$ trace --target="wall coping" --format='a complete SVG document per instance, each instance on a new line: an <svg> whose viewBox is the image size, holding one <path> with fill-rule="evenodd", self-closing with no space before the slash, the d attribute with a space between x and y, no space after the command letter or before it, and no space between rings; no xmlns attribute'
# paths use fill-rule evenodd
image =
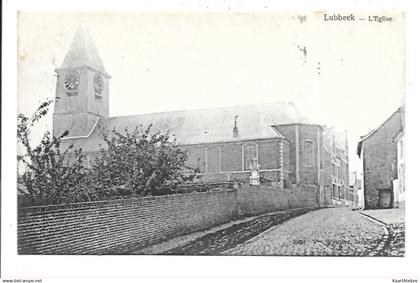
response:
<svg viewBox="0 0 420 283"><path fill-rule="evenodd" d="M18 208L20 214L31 211L45 211L58 209L62 208L65 209L69 209L75 207L95 205L108 204L132 203L141 202L147 200L162 199L173 198L181 196L201 195L208 194L212 194L229 193L237 191L237 189L224 189L226 190L217 191L197 192L181 193L164 195L156 196L151 196L137 197L116 199L108 200L88 201L84 202L68 203L47 205L35 206L30 206Z"/></svg>

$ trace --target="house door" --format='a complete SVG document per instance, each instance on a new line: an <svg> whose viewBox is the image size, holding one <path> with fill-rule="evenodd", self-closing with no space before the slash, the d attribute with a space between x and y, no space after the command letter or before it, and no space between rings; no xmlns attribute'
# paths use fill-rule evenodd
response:
<svg viewBox="0 0 420 283"><path fill-rule="evenodd" d="M380 190L379 193L379 207L382 208L391 208L392 206L392 194L391 190Z"/></svg>

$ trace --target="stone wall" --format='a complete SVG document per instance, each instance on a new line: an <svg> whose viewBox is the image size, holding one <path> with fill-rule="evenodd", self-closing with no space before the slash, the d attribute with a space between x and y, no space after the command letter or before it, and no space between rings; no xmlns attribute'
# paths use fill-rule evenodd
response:
<svg viewBox="0 0 420 283"><path fill-rule="evenodd" d="M308 186L291 189L283 189L281 184L261 186L251 186L245 185L236 189L214 192L192 193L135 199L93 202L64 205L21 208L18 214L18 254L105 254L114 249L119 248L125 249L134 243L137 247L145 246L163 241L167 239L205 229L243 217L292 208L309 207L317 207L317 186Z"/></svg>
<svg viewBox="0 0 420 283"><path fill-rule="evenodd" d="M392 183L394 179L397 179L397 145L394 139L402 129L402 120L403 118L399 109L388 119L369 137L363 141L363 163L365 202L365 208L377 208L386 206L386 201L384 200L381 204L381 191L388 194L392 194Z"/></svg>

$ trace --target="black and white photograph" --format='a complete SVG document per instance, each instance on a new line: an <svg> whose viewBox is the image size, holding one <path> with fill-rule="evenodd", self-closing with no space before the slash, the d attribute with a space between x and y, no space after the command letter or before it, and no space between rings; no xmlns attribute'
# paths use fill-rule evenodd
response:
<svg viewBox="0 0 420 283"><path fill-rule="evenodd" d="M5 164L15 176L15 188L6 188L16 204L15 222L1 232L13 231L15 243L9 248L17 259L50 260L107 259L134 260L229 260L291 260L295 262L319 259L365 261L385 260L404 261L411 252L406 243L406 194L415 189L406 183L406 14L400 11L231 11L108 11L16 10L16 84L15 161ZM406 273L404 282L418 282L414 274Z"/></svg>

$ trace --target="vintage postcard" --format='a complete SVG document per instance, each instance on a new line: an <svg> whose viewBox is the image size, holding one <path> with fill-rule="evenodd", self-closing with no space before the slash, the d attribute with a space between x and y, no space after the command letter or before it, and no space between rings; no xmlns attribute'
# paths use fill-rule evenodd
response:
<svg viewBox="0 0 420 283"><path fill-rule="evenodd" d="M81 255L214 255L221 257L254 256L405 257L405 194L410 189L405 182L406 159L405 140L405 14L401 12L320 11L316 12L247 11L229 12L172 12L168 11L132 12L99 12L17 11L17 178L16 252L18 256Z"/></svg>
<svg viewBox="0 0 420 283"><path fill-rule="evenodd" d="M18 14L19 96L18 140L20 144L18 186L18 254L144 254L219 255L404 256L404 207L405 199L404 166L404 15L400 13L234 13L143 13L22 13ZM35 132L43 122L53 130Z"/></svg>

